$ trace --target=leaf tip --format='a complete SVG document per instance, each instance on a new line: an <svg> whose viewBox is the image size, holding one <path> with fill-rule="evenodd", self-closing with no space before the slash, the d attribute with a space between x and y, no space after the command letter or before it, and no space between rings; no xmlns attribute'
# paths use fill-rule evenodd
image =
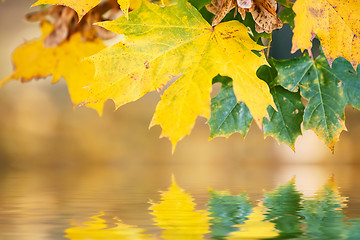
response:
<svg viewBox="0 0 360 240"><path fill-rule="evenodd" d="M262 118L258 118L253 116L253 118L255 121L257 125L262 132L263 129L263 119Z"/></svg>
<svg viewBox="0 0 360 240"><path fill-rule="evenodd" d="M295 154L296 151L295 150L295 144L296 138L295 141L290 142L286 143L292 150Z"/></svg>
<svg viewBox="0 0 360 240"><path fill-rule="evenodd" d="M33 3L30 7L35 7L36 6L43 5L41 3L37 2Z"/></svg>
<svg viewBox="0 0 360 240"><path fill-rule="evenodd" d="M177 142L176 140L171 140L173 139L169 138L171 142L172 146L172 154L173 156L176 148Z"/></svg>
<svg viewBox="0 0 360 240"><path fill-rule="evenodd" d="M291 184L295 184L296 180L296 175L292 176L294 177L288 182Z"/></svg>

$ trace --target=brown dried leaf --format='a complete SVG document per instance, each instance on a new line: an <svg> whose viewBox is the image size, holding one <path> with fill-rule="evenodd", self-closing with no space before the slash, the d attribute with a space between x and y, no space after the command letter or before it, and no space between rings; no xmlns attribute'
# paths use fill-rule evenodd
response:
<svg viewBox="0 0 360 240"><path fill-rule="evenodd" d="M241 16L243 20L245 20L246 14L247 10L246 12L247 8L245 11L245 8L238 7L237 11L238 11Z"/></svg>
<svg viewBox="0 0 360 240"><path fill-rule="evenodd" d="M254 4L252 6L249 10L251 13L255 22L256 22L255 30L259 33L260 33L264 31L270 34L273 30L281 28L283 24L282 23L280 19L278 17L276 12L277 6L277 2L274 0L254 0Z"/></svg>
<svg viewBox="0 0 360 240"><path fill-rule="evenodd" d="M215 16L212 23L212 26L214 26L220 23L222 20L227 14L230 11L237 6L235 0L212 0L212 2L208 5L206 5L206 9L210 12L214 14L215 14Z"/></svg>
<svg viewBox="0 0 360 240"><path fill-rule="evenodd" d="M43 10L26 15L26 20L33 22L38 21L51 20L51 22L54 26L54 30L44 39L44 47L54 47L64 42L65 40L70 39L71 35L80 32L84 40L92 41L98 37L102 39L109 39L115 36L116 34L92 24L94 23L109 20L113 20L119 16L120 10L117 0L107 0L98 5L88 12L79 22L75 11L71 8L59 5L51 6Z"/></svg>
<svg viewBox="0 0 360 240"><path fill-rule="evenodd" d="M219 10L219 9L221 5L222 0L212 0L211 3L205 6L208 11L213 14L216 15Z"/></svg>
<svg viewBox="0 0 360 240"><path fill-rule="evenodd" d="M69 32L70 24L73 18L76 17L76 12L72 9L68 7L64 7L60 10L61 12L60 18L56 22L54 29L44 40L44 46L47 47L54 47L58 45L62 42L69 36Z"/></svg>
<svg viewBox="0 0 360 240"><path fill-rule="evenodd" d="M281 28L283 24L278 17L276 12L277 6L277 2L274 0L212 0L210 4L205 6L207 10L215 15L214 20L213 18L212 26L219 24L226 15L235 7L236 7L242 18L244 20L247 12L251 13L256 24L255 26L255 30L260 33L266 31L264 32L271 33L275 29Z"/></svg>

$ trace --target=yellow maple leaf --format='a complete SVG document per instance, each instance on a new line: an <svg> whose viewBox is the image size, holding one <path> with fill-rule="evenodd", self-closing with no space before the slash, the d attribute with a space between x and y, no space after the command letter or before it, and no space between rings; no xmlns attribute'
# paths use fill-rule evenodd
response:
<svg viewBox="0 0 360 240"><path fill-rule="evenodd" d="M267 239L277 237L279 234L275 228L275 224L269 221L265 220L266 216L266 212L263 206L258 206L253 208L253 212L248 216L248 220L244 221L244 224L240 225L233 225L241 229L239 231L231 232L229 236L225 239L232 240L239 239L248 240Z"/></svg>
<svg viewBox="0 0 360 240"><path fill-rule="evenodd" d="M35 78L40 78L52 75L53 77L52 82L55 83L63 76L66 80L71 98L74 105L80 104L88 95L88 91L85 87L92 81L94 77L95 69L93 65L86 61L82 61L82 59L96 53L105 47L101 39L96 39L91 42L82 40L81 33L77 33L71 36L69 40L55 47L48 48L44 47L43 42L45 38L53 29L53 25L47 22L41 23L42 37L25 43L17 48L14 52L12 56L14 67L14 72L9 76L0 82L0 86L12 79L20 79L25 82ZM90 106L101 112L104 105L95 103Z"/></svg>
<svg viewBox="0 0 360 240"><path fill-rule="evenodd" d="M307 49L311 54L311 41L316 35L319 37L324 53L330 64L338 57L343 57L350 61L354 68L360 63L360 26L359 22L360 16L360 0L297 0L293 7L294 12L296 13L292 52L294 52L299 49L303 50Z"/></svg>
<svg viewBox="0 0 360 240"><path fill-rule="evenodd" d="M86 101L90 102L104 102L108 99L113 99L117 108L124 104L138 99L148 92L162 87L170 80L172 76L182 74L165 92L158 105L150 126L160 124L163 130L162 135L170 138L174 149L177 142L190 133L198 115L209 119L210 111L210 94L212 87L212 80L218 73L233 78L234 91L237 99L245 102L250 110L255 120L261 125L263 117L267 115L267 105L274 105L267 84L256 76L256 72L259 66L267 63L264 56L258 57L251 50L262 50L262 46L256 44L248 35L246 27L237 21L222 23L213 28L205 21L197 10L187 3L180 1L176 6L160 7L154 4L144 2L139 9L130 13L129 21L121 17L113 21L99 23L98 25L116 33L125 35L124 41L104 50L88 59L94 63L96 70L95 82L89 86L91 97Z"/></svg>
<svg viewBox="0 0 360 240"><path fill-rule="evenodd" d="M120 7L123 11L125 16L128 18L128 12L130 5L130 0L117 0L117 1L120 6Z"/></svg>
<svg viewBox="0 0 360 240"><path fill-rule="evenodd" d="M81 224L73 224L74 226L67 228L65 231L66 235L64 236L72 240L81 240L85 239L92 240L100 240L105 239L110 240L110 239L133 240L140 240L153 239L144 234L145 230L139 228L135 226L124 224L121 220L115 219L116 226L111 228L110 229L108 225L105 220L101 218L104 215L102 214L95 216L91 217L92 220L86 222Z"/></svg>
<svg viewBox="0 0 360 240"><path fill-rule="evenodd" d="M161 193L161 201L158 203L153 203L148 209L152 211L151 214L155 216L154 220L156 225L165 230L161 234L162 238L167 240L174 239L203 239L203 235L209 232L209 213L202 210L195 210L195 203L193 202L193 198L177 185L173 176L172 180L172 184L167 191Z"/></svg>

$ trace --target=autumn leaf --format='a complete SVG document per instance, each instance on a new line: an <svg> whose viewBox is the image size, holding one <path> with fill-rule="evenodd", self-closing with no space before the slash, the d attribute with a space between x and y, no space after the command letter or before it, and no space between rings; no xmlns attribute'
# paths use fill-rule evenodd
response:
<svg viewBox="0 0 360 240"><path fill-rule="evenodd" d="M243 239L252 240L273 238L279 236L278 232L275 228L275 224L269 221L265 220L266 216L266 212L264 207L260 205L253 208L253 212L249 215L247 220L241 225L233 225L241 229L235 232L231 232L229 236L225 238L229 240L238 239Z"/></svg>
<svg viewBox="0 0 360 240"><path fill-rule="evenodd" d="M237 4L235 0L212 0L210 4L206 5L206 8L207 10L215 15L213 20L212 22L212 26L215 26L219 24L229 12L237 6Z"/></svg>
<svg viewBox="0 0 360 240"><path fill-rule="evenodd" d="M213 82L219 82L223 84L219 92L211 101L211 114L210 118L207 122L210 128L210 138L221 136L227 137L236 132L238 132L244 137L245 137L250 127L251 123L253 119L251 114L248 108L244 102L238 103L235 95L233 90L232 79L225 77L219 75L214 78Z"/></svg>
<svg viewBox="0 0 360 240"><path fill-rule="evenodd" d="M71 35L81 31L83 39L91 41L96 38L100 38L106 40L113 38L115 33L106 30L93 24L100 21L111 20L117 18L120 13L119 5L117 4L116 0L107 0L109 1L104 1L92 9L79 21L77 21L77 14L72 8L59 5L50 6L48 5L36 11L28 13L25 17L28 22L35 22L50 21L54 26L54 30L44 39L44 47L54 47L69 39Z"/></svg>
<svg viewBox="0 0 360 240"><path fill-rule="evenodd" d="M277 8L277 2L274 0L254 0L254 3L249 10L253 17L256 23L255 30L258 32L264 32L271 33L273 30L282 28L283 25L281 21L278 17L276 12Z"/></svg>
<svg viewBox="0 0 360 240"><path fill-rule="evenodd" d="M320 40L324 53L331 67L333 60L339 57L343 57L349 61L355 69L360 62L360 26L359 22L360 16L360 0L297 0L293 7L294 12L296 13L292 52L299 50L297 49L306 50L306 48L311 55L312 39L317 35Z"/></svg>
<svg viewBox="0 0 360 240"><path fill-rule="evenodd" d="M293 10L293 2L292 2L288 0L277 0L278 3L282 5L279 9L279 19L284 23L288 23L292 30L295 26L294 19L296 14L295 13Z"/></svg>
<svg viewBox="0 0 360 240"><path fill-rule="evenodd" d="M143 233L146 231L137 227L125 224L121 220L114 218L116 227L109 227L110 223L109 225L103 218L103 214L91 217L91 220L80 224L73 224L74 226L70 227L65 230L65 237L72 240L81 240L86 239L97 240L110 239L133 240L139 240L154 239Z"/></svg>
<svg viewBox="0 0 360 240"><path fill-rule="evenodd" d="M304 105L302 104L301 97L299 92L291 92L287 90L280 86L274 86L270 88L271 95L273 95L275 104L277 108L277 110L271 107L268 107L269 119L264 118L264 135L273 137L281 143L284 143L291 147L294 151L295 146L295 142L298 136L302 134L301 128L301 124L303 120L304 109Z"/></svg>
<svg viewBox="0 0 360 240"><path fill-rule="evenodd" d="M274 99L277 110L270 106L268 107L269 119L265 118L264 121L264 135L273 137L280 142L289 145L294 151L295 142L298 136L302 134L301 128L301 124L303 120L304 111L304 107L302 102L301 97L299 92L291 92L278 85L275 81L275 77L277 76L277 72L274 67L261 66L257 73L259 77L268 83L270 87L270 91ZM274 61L270 59L270 64Z"/></svg>
<svg viewBox="0 0 360 240"><path fill-rule="evenodd" d="M0 82L0 86L12 79L20 79L23 83L33 79L45 77L51 75L53 76L52 82L55 83L63 76L66 80L71 98L74 105L80 104L88 96L88 91L85 87L93 80L95 69L91 63L81 60L96 53L105 47L101 39L96 39L93 41L83 41L80 33L73 34L70 39L58 46L49 48L45 48L43 43L45 38L53 29L53 25L47 22L43 22L41 26L42 32L42 37L25 43L14 51L13 56L14 72L9 76ZM102 111L103 106L98 104L90 105L99 111Z"/></svg>
<svg viewBox="0 0 360 240"><path fill-rule="evenodd" d="M118 3L120 7L120 9L122 9L126 18L128 18L128 13L130 5L130 0L117 0Z"/></svg>
<svg viewBox="0 0 360 240"><path fill-rule="evenodd" d="M117 0L118 4L119 4L120 8L124 13L125 17L128 18L129 9L130 10L134 10L139 8L143 0Z"/></svg>
<svg viewBox="0 0 360 240"><path fill-rule="evenodd" d="M264 118L264 132L265 136L271 136L280 142L285 143L294 149L294 145L297 138L302 133L301 128L301 124L303 120L304 109L299 92L292 92L283 88L282 86L278 86L275 80L277 73L274 67L262 66L257 71L258 77L268 83L276 106L276 109L268 105L269 118ZM222 86L220 92L211 100L211 116L207 123L210 125L210 138L221 136L227 137L236 132L238 132L245 138L252 120L252 116L247 107L243 102L238 103L232 89L231 79L226 77L218 76L214 78L213 82L221 82Z"/></svg>
<svg viewBox="0 0 360 240"><path fill-rule="evenodd" d="M246 12L250 12L252 15L255 22L256 22L255 29L258 33L264 32L271 33L275 29L282 28L282 23L278 17L276 12L277 4L275 0L212 0L210 4L206 6L207 10L215 15L215 16L212 22L212 26L215 26L221 22L224 18L233 8L237 8L238 13L239 12L243 19L245 19Z"/></svg>
<svg viewBox="0 0 360 240"><path fill-rule="evenodd" d="M108 98L113 99L117 108L124 104L138 99L148 92L161 88L170 80L172 76L182 74L165 92L157 107L150 126L160 124L163 130L162 135L170 138L174 148L177 142L190 132L198 116L210 118L210 95L213 77L219 74L228 76L233 79L234 91L237 99L245 102L256 121L261 124L263 118L266 114L266 107L273 102L268 86L256 76L256 71L260 65L267 64L264 56L259 57L250 50L260 50L264 47L258 45L248 36L246 27L237 21L226 22L213 28L205 21L196 9L184 1L180 1L176 6L160 7L154 4L144 2L139 9L131 12L128 22L123 16L114 21L98 23L99 25L111 31L125 35L124 41L104 50L88 59L94 63L96 69L95 82L89 86L91 97L86 101L90 102L104 103Z"/></svg>
<svg viewBox="0 0 360 240"><path fill-rule="evenodd" d="M193 202L193 198L177 185L173 176L172 180L172 184L167 191L161 193L161 201L158 203L150 203L152 204L148 209L152 211L151 213L154 217L155 224L164 230L160 236L164 239L203 239L203 235L209 232L209 220L208 213L203 210L195 210L195 203Z"/></svg>
<svg viewBox="0 0 360 240"><path fill-rule="evenodd" d="M199 10L201 9L211 2L211 0L188 0L188 2L192 4L195 8Z"/></svg>
<svg viewBox="0 0 360 240"><path fill-rule="evenodd" d="M326 144L333 152L335 143L339 140L339 136L342 131L346 129L345 124L344 109L346 104L350 104L359 109L360 105L359 97L360 87L360 79L359 72L354 71L350 63L343 58L339 58L334 61L331 69L324 55L321 55L314 60L307 56L290 60L280 61L276 61L275 65L278 71L278 77L277 82L290 91L297 91L298 87L302 96L309 101L305 109L304 116L304 130L313 130Z"/></svg>
<svg viewBox="0 0 360 240"><path fill-rule="evenodd" d="M292 0L276 0L276 2L282 5L287 8L291 8L293 5L293 4Z"/></svg>

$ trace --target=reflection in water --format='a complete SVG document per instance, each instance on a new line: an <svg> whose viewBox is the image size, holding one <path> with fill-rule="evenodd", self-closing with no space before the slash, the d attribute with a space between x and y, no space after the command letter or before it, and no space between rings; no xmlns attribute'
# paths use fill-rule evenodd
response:
<svg viewBox="0 0 360 240"><path fill-rule="evenodd" d="M275 224L270 222L266 220L266 212L264 208L260 202L259 206L253 208L253 212L249 215L248 220L245 221L243 225L234 225L240 228L239 230L230 234L231 235L225 239L233 240L238 239L250 239L248 240L255 239L253 240L260 239L268 239L276 237L279 235L275 228Z"/></svg>
<svg viewBox="0 0 360 240"><path fill-rule="evenodd" d="M238 228L233 225L243 224L247 217L252 211L252 207L251 203L248 199L247 193L245 192L238 195L232 195L227 191L216 191L210 190L210 197L209 201L207 205L209 207L208 211L212 214L209 215L213 218L210 220L211 226L211 237L216 239L220 239L226 236L231 232L236 231Z"/></svg>
<svg viewBox="0 0 360 240"><path fill-rule="evenodd" d="M86 239L90 240L107 239L162 239L167 240L196 239L206 239L208 234L212 239L323 239L359 239L360 233L360 219L347 219L342 211L345 206L346 198L341 196L335 183L333 177L311 198L305 199L302 194L296 188L294 179L270 192L265 193L265 196L254 208L245 192L238 195L232 195L227 191L216 191L210 190L210 196L207 210L196 210L193 197L177 185L173 177L172 184L167 191L161 192L161 199L158 204L151 202L149 209L154 218L155 224L163 230L160 234L145 234L145 230L125 224L115 218L115 227L111 227L103 218L103 214L91 217L91 220L80 225L71 227L66 230L66 237L72 240Z"/></svg>
<svg viewBox="0 0 360 240"><path fill-rule="evenodd" d="M302 194L296 190L295 180L294 178L286 184L278 188L271 192L265 193L264 204L268 209L267 219L276 224L276 229L280 230L280 237L296 237L302 233L301 228L301 217L299 213L301 209L301 204Z"/></svg>
<svg viewBox="0 0 360 240"><path fill-rule="evenodd" d="M304 200L303 205L303 209L300 214L304 216L304 222L306 225L304 234L312 238L321 239L342 239L347 236L348 230L344 221L345 217L343 213L342 208L346 206L345 202L346 198L341 196L338 190L338 188L335 184L332 177L317 193L313 199Z"/></svg>
<svg viewBox="0 0 360 240"><path fill-rule="evenodd" d="M139 228L122 223L122 221L115 218L115 227L110 228L108 224L105 220L101 218L104 215L103 214L92 217L91 216L91 220L84 223L83 224L66 229L66 237L72 240L82 240L86 239L99 240L108 240L112 239L131 240L143 240L150 239L142 232L146 231Z"/></svg>
<svg viewBox="0 0 360 240"><path fill-rule="evenodd" d="M167 191L161 193L161 201L158 203L152 203L149 209L155 217L154 218L155 224L161 228L164 229L161 235L162 239L195 239L203 239L203 235L209 232L209 213L202 210L195 210L195 203L193 202L193 198L182 189L177 186L177 185L173 176L172 184Z"/></svg>

